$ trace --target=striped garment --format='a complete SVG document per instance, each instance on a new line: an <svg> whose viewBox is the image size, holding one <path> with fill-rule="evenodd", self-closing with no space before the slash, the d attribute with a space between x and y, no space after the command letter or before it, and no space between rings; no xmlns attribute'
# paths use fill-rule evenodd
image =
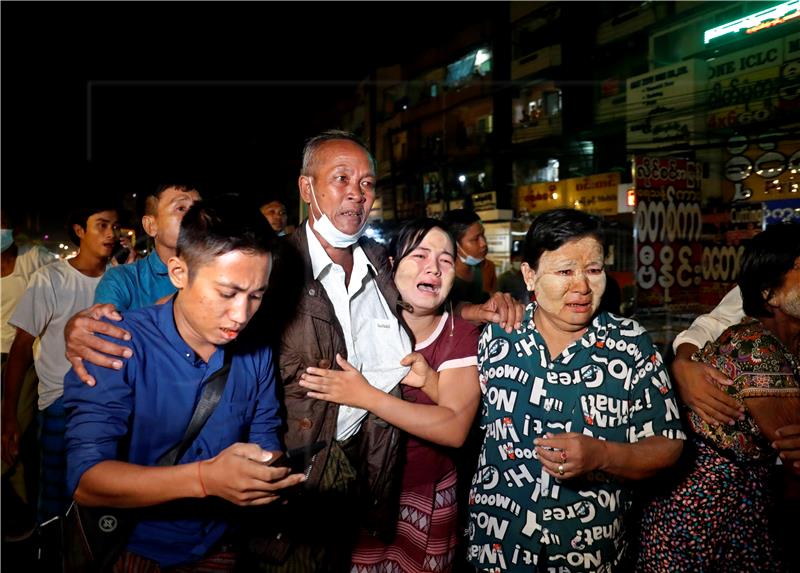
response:
<svg viewBox="0 0 800 573"><path fill-rule="evenodd" d="M458 520L456 450L439 446L410 435L407 441L398 519L393 540L388 544L362 531L353 553L350 573L448 573L453 570L458 538ZM452 368L477 367L477 330L472 324L457 318L451 321L448 313L444 313L434 333L424 341L417 343L415 349L423 355L430 366L440 372ZM420 389L403 386L404 399L420 404L432 404L431 400Z"/></svg>
<svg viewBox="0 0 800 573"><path fill-rule="evenodd" d="M405 488L400 497L399 516L395 538L392 544L386 546L372 536L363 533L352 559L351 573L438 572L451 571L458 539L455 526L457 514L456 493L457 473L452 469L435 487L433 499L428 493Z"/></svg>
<svg viewBox="0 0 800 573"><path fill-rule="evenodd" d="M40 471L38 515L38 523L43 523L56 515L63 516L72 500L66 484L66 464L65 431L66 418L63 403L63 396L59 398L39 414Z"/></svg>

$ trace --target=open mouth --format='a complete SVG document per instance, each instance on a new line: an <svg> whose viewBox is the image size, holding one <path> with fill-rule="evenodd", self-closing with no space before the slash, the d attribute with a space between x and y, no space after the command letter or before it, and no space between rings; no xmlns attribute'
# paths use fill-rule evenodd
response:
<svg viewBox="0 0 800 573"><path fill-rule="evenodd" d="M586 303L566 303L567 308L574 312L583 313L591 311L592 307L591 301Z"/></svg>
<svg viewBox="0 0 800 573"><path fill-rule="evenodd" d="M348 211L344 211L340 212L340 216L357 219L360 223L363 214L361 210L346 210Z"/></svg>
<svg viewBox="0 0 800 573"><path fill-rule="evenodd" d="M239 332L239 329L233 329L221 327L220 329L223 334L224 337L230 340L231 340L237 337Z"/></svg>
<svg viewBox="0 0 800 573"><path fill-rule="evenodd" d="M417 289L421 292L426 294L437 295L440 291L441 286L436 284L430 283L420 283L417 285Z"/></svg>

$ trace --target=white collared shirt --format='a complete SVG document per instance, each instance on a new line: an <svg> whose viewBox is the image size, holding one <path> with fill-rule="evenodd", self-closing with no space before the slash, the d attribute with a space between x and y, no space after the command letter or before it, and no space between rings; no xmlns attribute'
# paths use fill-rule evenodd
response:
<svg viewBox="0 0 800 573"><path fill-rule="evenodd" d="M411 340L392 312L374 280L377 272L359 245L353 245L353 266L349 283L345 285L345 273L343 267L332 261L308 223L306 228L313 275L324 287L342 329L348 354L347 359L367 380L372 386L386 392L390 392L411 369L400 365L400 360L411 352ZM362 409L341 405L338 412L337 425L337 440L343 440L355 434L367 412Z"/></svg>
<svg viewBox="0 0 800 573"><path fill-rule="evenodd" d="M673 349L675 352L682 343L690 343L702 349L707 342L716 340L727 328L740 322L744 316L742 296L740 290L737 285L727 293L716 307L709 313L697 317L693 322L690 327L677 335L673 342Z"/></svg>

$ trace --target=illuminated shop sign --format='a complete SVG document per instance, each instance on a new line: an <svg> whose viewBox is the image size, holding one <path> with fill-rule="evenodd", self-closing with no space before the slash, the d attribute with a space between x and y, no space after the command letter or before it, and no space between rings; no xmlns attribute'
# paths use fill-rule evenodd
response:
<svg viewBox="0 0 800 573"><path fill-rule="evenodd" d="M714 39L729 34L733 34L743 31L747 34L751 34L800 18L800 0L791 0L778 5L711 29L704 32L704 43L707 44Z"/></svg>

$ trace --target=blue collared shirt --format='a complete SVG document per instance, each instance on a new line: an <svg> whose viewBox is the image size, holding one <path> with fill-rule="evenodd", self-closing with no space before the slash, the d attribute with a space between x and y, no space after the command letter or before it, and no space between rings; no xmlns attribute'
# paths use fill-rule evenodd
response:
<svg viewBox="0 0 800 573"><path fill-rule="evenodd" d="M70 493L74 492L83 473L101 461L127 458L117 455L118 445L126 436L130 436L129 463L154 467L160 457L181 442L205 383L223 364L223 349L218 347L206 365L179 335L173 317L173 301L126 313L118 325L131 333L131 341L122 343L134 352L119 371L85 364L97 381L95 388L82 384L72 369L65 377L64 405L68 412L66 436L67 448L67 480ZM252 350L243 348L235 350L227 383L220 401L198 436L178 463L188 463L213 457L235 442L251 442L269 450L281 450L278 436L279 418L271 351L265 347ZM200 500L192 500L186 504L195 514L182 517L180 510L169 513L171 521L159 520L147 521L147 510L131 536L128 550L158 562L164 567L200 559L220 538L229 525Z"/></svg>
<svg viewBox="0 0 800 573"><path fill-rule="evenodd" d="M167 268L154 248L148 256L129 264L124 264L109 268L104 274L95 291L94 303L112 303L120 311L136 309L154 304L163 297L174 293L176 289L169 279Z"/></svg>

